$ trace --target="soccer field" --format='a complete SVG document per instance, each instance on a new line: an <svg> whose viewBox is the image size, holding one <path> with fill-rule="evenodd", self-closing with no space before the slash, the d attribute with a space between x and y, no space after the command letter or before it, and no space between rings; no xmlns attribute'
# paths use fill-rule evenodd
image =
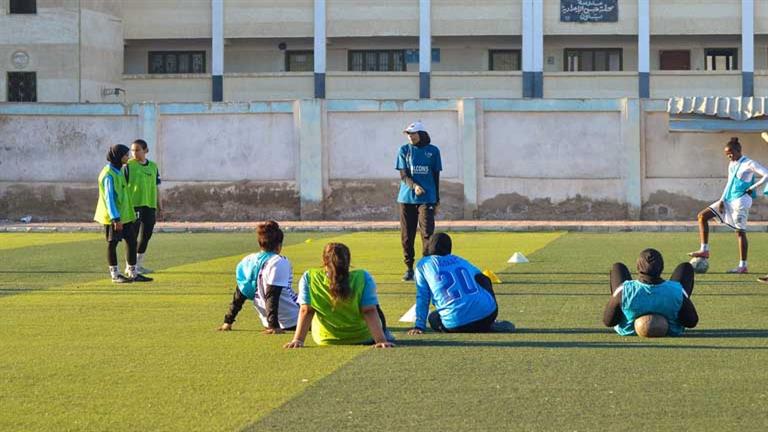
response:
<svg viewBox="0 0 768 432"><path fill-rule="evenodd" d="M115 285L107 277L104 240L100 234L0 234L0 431L125 430L241 430L410 431L525 430L768 430L768 286L757 284L755 276L768 272L768 234L750 234L750 275L728 275L723 272L737 263L736 239L732 234L713 234L710 273L697 276L693 298L700 316L699 326L680 338L645 339L620 337L601 325L602 310L608 299L608 269L613 261L625 261L632 270L639 250L649 246L661 250L666 260L665 276L699 244L695 233L452 233L455 253L499 274L504 283L494 285L500 305L499 318L514 321L517 333L479 335L405 334L410 325L396 321L414 302L414 285L399 281L403 271L398 233L288 233L283 253L293 261L294 285L305 268L319 266L322 247L327 241L340 241L351 247L353 267L368 269L377 281L380 301L398 341L394 350L374 350L363 346L317 348L308 337L307 349L283 350L292 335L262 336L259 319L248 302L231 333L216 332L231 298L236 262L257 248L254 234L155 234L146 265L156 270L154 283ZM505 261L516 250L529 256L531 263L512 266Z"/></svg>

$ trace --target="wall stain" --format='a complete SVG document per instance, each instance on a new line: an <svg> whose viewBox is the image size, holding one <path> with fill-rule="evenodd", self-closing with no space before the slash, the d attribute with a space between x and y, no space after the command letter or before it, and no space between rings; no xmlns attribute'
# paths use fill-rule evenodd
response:
<svg viewBox="0 0 768 432"><path fill-rule="evenodd" d="M92 220L98 196L98 189L94 187L77 187L48 184L42 185L12 184L0 191L0 219L16 221L25 216L31 216L35 222L77 221L87 221Z"/></svg>
<svg viewBox="0 0 768 432"><path fill-rule="evenodd" d="M627 204L609 200L594 200L578 195L557 203L553 203L550 198L531 199L516 193L500 194L481 203L478 209L478 215L479 219L518 220L624 220L630 218Z"/></svg>
<svg viewBox="0 0 768 432"><path fill-rule="evenodd" d="M364 220L368 221L383 220L399 220L399 208L397 202L397 196L400 182L396 180L333 180L329 182L330 191L326 195L324 206L325 220ZM454 220L463 218L463 185L459 183L440 182L441 201L437 216L438 220Z"/></svg>

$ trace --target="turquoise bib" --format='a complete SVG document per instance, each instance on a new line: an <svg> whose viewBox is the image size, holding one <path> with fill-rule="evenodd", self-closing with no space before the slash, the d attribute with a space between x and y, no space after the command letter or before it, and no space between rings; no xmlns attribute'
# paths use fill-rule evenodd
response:
<svg viewBox="0 0 768 432"><path fill-rule="evenodd" d="M634 328L634 320L640 316L653 313L664 316L669 324L668 334L674 336L680 336L684 330L683 326L678 322L678 315L682 305L684 296L682 285L676 281L666 281L657 285L646 284L636 280L630 280L623 283L622 300L621 306L625 318L614 328L619 335L636 335Z"/></svg>
<svg viewBox="0 0 768 432"><path fill-rule="evenodd" d="M746 157L742 157L739 162L729 173L729 178L726 187L726 192L724 196L724 201L732 201L746 194L747 189L751 187L755 182L754 175L751 182L742 181L737 175L739 168ZM750 195L753 199L757 196L753 190Z"/></svg>
<svg viewBox="0 0 768 432"><path fill-rule="evenodd" d="M236 267L236 278L238 287L242 294L250 300L254 300L257 288L257 279L260 272L266 262L276 254L272 252L261 251L257 253L246 256Z"/></svg>

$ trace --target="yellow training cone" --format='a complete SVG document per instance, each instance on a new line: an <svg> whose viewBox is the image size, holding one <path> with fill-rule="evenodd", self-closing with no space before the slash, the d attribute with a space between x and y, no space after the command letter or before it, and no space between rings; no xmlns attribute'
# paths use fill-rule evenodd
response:
<svg viewBox="0 0 768 432"><path fill-rule="evenodd" d="M305 240L305 243L310 243L313 241L311 240L313 239L309 238Z"/></svg>
<svg viewBox="0 0 768 432"><path fill-rule="evenodd" d="M482 273L486 276L494 283L502 283L502 281L495 273L488 269L484 269Z"/></svg>

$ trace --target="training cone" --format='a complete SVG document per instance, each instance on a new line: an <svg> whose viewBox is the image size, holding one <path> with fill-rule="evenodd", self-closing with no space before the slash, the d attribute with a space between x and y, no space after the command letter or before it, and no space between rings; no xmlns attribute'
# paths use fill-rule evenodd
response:
<svg viewBox="0 0 768 432"><path fill-rule="evenodd" d="M483 274L489 278L493 283L502 283L502 280L492 271L488 269L486 269L482 271L482 275Z"/></svg>
<svg viewBox="0 0 768 432"><path fill-rule="evenodd" d="M416 320L416 304L415 304L398 320L401 322L415 322Z"/></svg>
<svg viewBox="0 0 768 432"><path fill-rule="evenodd" d="M311 240L313 239L309 238L305 240L305 243L310 243L313 241Z"/></svg>
<svg viewBox="0 0 768 432"><path fill-rule="evenodd" d="M510 263L527 263L530 261L520 252L515 252L509 259L507 262Z"/></svg>

